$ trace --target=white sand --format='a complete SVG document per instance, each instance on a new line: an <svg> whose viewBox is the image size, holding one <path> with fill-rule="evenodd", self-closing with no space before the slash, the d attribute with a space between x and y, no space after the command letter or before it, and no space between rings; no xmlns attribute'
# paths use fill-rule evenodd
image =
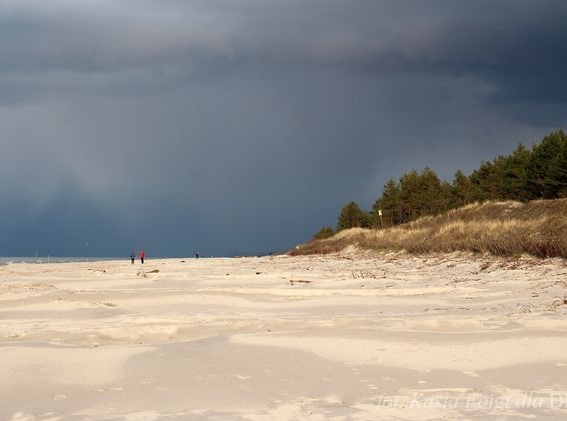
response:
<svg viewBox="0 0 567 421"><path fill-rule="evenodd" d="M122 420L189 419L291 420L440 419L487 417L501 419L563 417L567 410L567 265L564 260L506 259L452 255L417 257L400 254L376 255L351 252L336 256L150 260L133 266L127 261L55 264L14 264L0 267L0 420L68 420L89 419Z"/></svg>

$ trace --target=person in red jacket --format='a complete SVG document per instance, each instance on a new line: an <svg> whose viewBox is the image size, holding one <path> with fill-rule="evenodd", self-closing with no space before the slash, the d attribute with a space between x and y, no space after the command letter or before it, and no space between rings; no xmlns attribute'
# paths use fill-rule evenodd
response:
<svg viewBox="0 0 567 421"><path fill-rule="evenodd" d="M145 253L142 249L142 251L140 251L140 259L142 264L144 263L145 257Z"/></svg>

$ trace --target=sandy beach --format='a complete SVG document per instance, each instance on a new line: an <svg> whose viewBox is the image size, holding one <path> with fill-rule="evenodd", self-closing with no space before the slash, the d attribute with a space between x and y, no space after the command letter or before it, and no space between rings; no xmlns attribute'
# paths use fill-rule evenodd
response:
<svg viewBox="0 0 567 421"><path fill-rule="evenodd" d="M46 264L13 264L0 267L0 419L13 420L182 420L332 420L478 418L507 419L562 418L567 410L567 263L563 260L509 259L458 254L427 256L364 253L352 250L337 255L321 256L148 260L145 264L116 261Z"/></svg>

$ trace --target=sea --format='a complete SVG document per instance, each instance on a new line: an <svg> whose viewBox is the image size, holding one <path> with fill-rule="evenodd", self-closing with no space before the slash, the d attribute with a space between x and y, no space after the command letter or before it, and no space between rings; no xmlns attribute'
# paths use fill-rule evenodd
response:
<svg viewBox="0 0 567 421"><path fill-rule="evenodd" d="M122 258L118 257L63 257L45 256L39 257L0 257L0 266L5 265L19 263L35 263L39 264L48 263L57 263L80 262L94 262L99 261L118 260Z"/></svg>

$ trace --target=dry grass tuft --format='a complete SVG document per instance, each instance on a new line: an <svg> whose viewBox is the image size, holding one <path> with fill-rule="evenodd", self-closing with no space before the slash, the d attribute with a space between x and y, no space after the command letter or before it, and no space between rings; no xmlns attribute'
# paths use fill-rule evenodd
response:
<svg viewBox="0 0 567 421"><path fill-rule="evenodd" d="M328 239L312 241L294 250L289 254L324 254L342 251L350 245L377 250L404 250L415 253L468 251L503 256L512 256L527 254L542 258L553 257L567 258L567 199L533 201L528 203L512 202L488 202L471 204L435 217L425 217L404 225L378 230L357 228L343 231Z"/></svg>

